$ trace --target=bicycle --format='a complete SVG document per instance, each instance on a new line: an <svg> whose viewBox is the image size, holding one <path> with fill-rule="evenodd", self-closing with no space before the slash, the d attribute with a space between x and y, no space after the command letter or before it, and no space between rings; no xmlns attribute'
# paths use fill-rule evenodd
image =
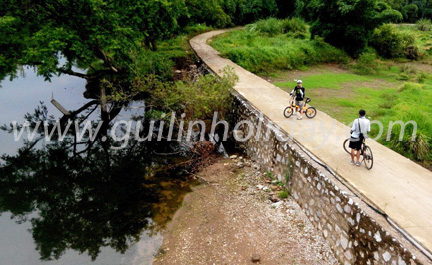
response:
<svg viewBox="0 0 432 265"><path fill-rule="evenodd" d="M367 169L370 170L373 166L373 155L372 151L370 147L366 145L365 139L363 139L363 142L360 151L362 153L360 153L363 158L361 162L361 163L364 162ZM344 141L343 146L344 150L349 154L351 153L351 151L349 147L350 138L349 138Z"/></svg>
<svg viewBox="0 0 432 265"><path fill-rule="evenodd" d="M315 117L317 113L315 107L309 107L305 106L312 100L310 98L306 98L305 103L302 109L306 116L307 117L311 119ZM301 107L295 104L295 97L294 95L291 99L290 106L286 107L284 111L284 115L287 119L288 118L292 116L294 112L294 109L297 110Z"/></svg>

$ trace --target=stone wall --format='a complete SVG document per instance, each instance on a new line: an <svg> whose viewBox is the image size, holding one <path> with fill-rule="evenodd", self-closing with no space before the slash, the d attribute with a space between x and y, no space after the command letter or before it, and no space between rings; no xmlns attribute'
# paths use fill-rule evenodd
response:
<svg viewBox="0 0 432 265"><path fill-rule="evenodd" d="M234 132L246 137L253 130L253 136L244 142L240 143L251 158L260 164L286 185L297 202L302 207L313 224L329 242L341 264L426 264L424 256L387 222L385 217L375 212L366 202L329 170L317 159L310 154L299 144L268 119L239 95L235 93L235 101L233 110L234 126L238 121L246 120L253 124L253 128L245 123ZM255 138L257 133L264 137ZM268 140L264 139L267 132Z"/></svg>

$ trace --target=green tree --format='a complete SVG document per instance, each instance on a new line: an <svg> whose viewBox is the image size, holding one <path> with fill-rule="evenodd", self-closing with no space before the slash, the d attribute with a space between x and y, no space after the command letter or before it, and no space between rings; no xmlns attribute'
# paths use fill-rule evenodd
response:
<svg viewBox="0 0 432 265"><path fill-rule="evenodd" d="M19 0L4 0L0 4L0 79L8 76L12 79L16 77L20 67L27 66L34 67L39 75L43 76L47 80L54 76L65 74L76 76L87 80L85 97L97 99L101 108L102 118L104 122L102 131L107 130L109 121L118 114L121 109L121 104L114 102L110 113L106 99L113 89L120 88L127 90L132 86L136 72L132 71L136 56L147 48L153 50L157 48L156 41L168 37L178 28L177 18L187 11L183 0L117 0L113 1L97 0L45 0L41 1ZM74 70L76 65L82 67L83 71Z"/></svg>
<svg viewBox="0 0 432 265"><path fill-rule="evenodd" d="M386 58L390 58L405 57L408 50L409 52L409 47L413 46L415 40L413 35L405 32L399 32L395 26L391 24L385 24L375 29L370 42L371 46L375 48L378 54Z"/></svg>
<svg viewBox="0 0 432 265"><path fill-rule="evenodd" d="M186 0L188 12L187 16L182 17L183 24L203 23L214 26L219 27L224 27L230 25L232 22L231 17L227 14L223 8L220 0L210 0L206 1L194 0Z"/></svg>
<svg viewBox="0 0 432 265"><path fill-rule="evenodd" d="M404 17L404 20L407 22L413 23L413 22L417 21L418 17L419 8L418 7L416 4L411 4L404 6L402 10L402 13Z"/></svg>
<svg viewBox="0 0 432 265"><path fill-rule="evenodd" d="M382 6L377 6L376 0L319 0L308 3L308 8L311 17L314 21L311 28L312 37L318 36L322 37L331 44L344 49L352 56L357 57L365 47L375 27L383 23L399 17L396 12L387 11L392 9L382 9Z"/></svg>
<svg viewBox="0 0 432 265"><path fill-rule="evenodd" d="M131 52L140 49L142 43L155 50L157 40L171 35L177 27L176 19L186 11L183 0L165 0L113 1L85 0L69 1L65 0L25 1L5 0L0 5L0 40L0 77L10 76L15 77L19 66L25 65L35 67L38 74L44 76L48 81L53 75L68 74L84 78L88 78L101 72L114 74L126 72L131 61ZM88 73L77 73L72 70L72 66L78 62L85 67Z"/></svg>
<svg viewBox="0 0 432 265"><path fill-rule="evenodd" d="M276 16L278 11L278 7L275 0L224 0L222 5L227 14L231 17L233 23L237 25L242 25L254 22L254 21L271 16Z"/></svg>

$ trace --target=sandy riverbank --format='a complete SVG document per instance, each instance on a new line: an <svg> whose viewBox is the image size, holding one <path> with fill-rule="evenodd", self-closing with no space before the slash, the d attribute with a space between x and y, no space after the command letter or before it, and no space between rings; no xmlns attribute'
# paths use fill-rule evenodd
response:
<svg viewBox="0 0 432 265"><path fill-rule="evenodd" d="M154 264L250 264L256 263L263 264L338 264L329 246L318 231L314 229L299 206L290 198L280 200L278 196L280 189L269 176L250 161L244 159L236 158L234 159L222 159L198 173L199 178L203 180L203 184L193 188L193 191L186 196L182 207L178 210L164 235L164 242L158 255L155 259Z"/></svg>

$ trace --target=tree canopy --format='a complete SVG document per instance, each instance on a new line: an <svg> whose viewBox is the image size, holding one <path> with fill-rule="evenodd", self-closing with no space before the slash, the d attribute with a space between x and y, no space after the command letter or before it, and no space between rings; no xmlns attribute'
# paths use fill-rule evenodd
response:
<svg viewBox="0 0 432 265"><path fill-rule="evenodd" d="M325 1L311 1L307 7L310 11L310 18L314 21L311 28L312 36L318 35L324 38L328 42L340 48L344 48L350 55L357 56L365 47L374 29L381 24L387 22L400 20L402 18L399 12L392 9L387 5L381 4L375 0L357 0L353 1L349 0L327 0Z"/></svg>
<svg viewBox="0 0 432 265"><path fill-rule="evenodd" d="M109 73L117 73L127 70L133 53L143 43L151 48L155 48L155 41L171 34L177 27L177 18L186 12L185 3L181 0L162 0L115 1L83 0L72 1L62 0L47 0L41 1L17 0L5 0L0 5L0 79L8 75L15 77L20 66L26 65L36 67L38 74L49 80L54 75L69 74L85 78L96 72L105 71ZM74 72L72 66L78 63L89 70L86 74Z"/></svg>

